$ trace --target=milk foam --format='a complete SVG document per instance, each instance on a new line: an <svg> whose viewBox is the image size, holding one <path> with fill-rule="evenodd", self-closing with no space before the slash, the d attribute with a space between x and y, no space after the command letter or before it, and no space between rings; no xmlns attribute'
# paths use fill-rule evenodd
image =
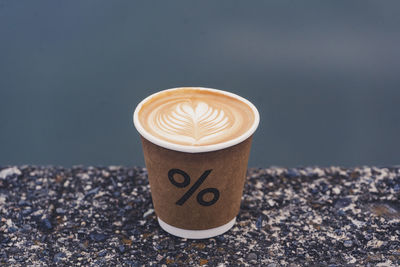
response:
<svg viewBox="0 0 400 267"><path fill-rule="evenodd" d="M213 144L226 141L234 138L247 131L254 121L254 117L250 108L243 103L235 99L219 94L204 92L197 90L185 90L172 94L167 94L151 101L143 106L142 111L139 117L144 127L149 133L162 139L177 144L199 146Z"/></svg>

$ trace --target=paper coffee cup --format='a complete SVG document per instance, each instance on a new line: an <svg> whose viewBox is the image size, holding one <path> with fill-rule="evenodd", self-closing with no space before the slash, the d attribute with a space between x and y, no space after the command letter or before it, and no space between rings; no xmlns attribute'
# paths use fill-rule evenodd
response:
<svg viewBox="0 0 400 267"><path fill-rule="evenodd" d="M207 91L225 95L240 101L249 107L253 113L254 117L252 125L242 134L230 140L210 145L196 146L179 144L164 140L150 133L143 126L139 118L139 114L144 104L156 97L166 93L173 93L184 88L174 88L158 92L146 98L136 107L133 117L134 124L141 136L145 162L147 168L153 204L160 226L166 231L176 236L195 239L212 237L228 231L234 224L239 210L246 174L248 161L253 134L259 123L259 114L255 106L245 99L229 92L208 88L190 87L194 89Z"/></svg>

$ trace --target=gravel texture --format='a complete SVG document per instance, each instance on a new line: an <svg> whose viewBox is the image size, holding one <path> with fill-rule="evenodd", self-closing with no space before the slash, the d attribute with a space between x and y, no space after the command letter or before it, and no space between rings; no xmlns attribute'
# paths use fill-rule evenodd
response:
<svg viewBox="0 0 400 267"><path fill-rule="evenodd" d="M102 168L84 167L63 168L59 167L9 166L0 168L0 265L13 266L54 266L98 266L187 265L229 266L234 265L294 266L312 265L335 266L399 266L400 260L400 168L387 168L365 167L349 169L335 167L287 169L283 168L249 169L240 213L236 225L225 234L214 238L201 240L186 240L169 235L158 226L152 206L146 169L111 166Z"/></svg>

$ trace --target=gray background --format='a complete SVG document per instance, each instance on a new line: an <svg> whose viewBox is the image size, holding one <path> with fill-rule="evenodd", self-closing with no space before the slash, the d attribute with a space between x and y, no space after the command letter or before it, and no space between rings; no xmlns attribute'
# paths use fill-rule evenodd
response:
<svg viewBox="0 0 400 267"><path fill-rule="evenodd" d="M0 1L0 165L12 164L99 165L144 165L139 138L132 124L131 116L135 106L141 99L161 89L189 85L210 87L228 90L246 97L258 107L261 115L261 124L255 136L249 165L260 167L275 165L292 167L302 165L391 165L399 163L400 149L400 1L144 1L97 1Z"/></svg>

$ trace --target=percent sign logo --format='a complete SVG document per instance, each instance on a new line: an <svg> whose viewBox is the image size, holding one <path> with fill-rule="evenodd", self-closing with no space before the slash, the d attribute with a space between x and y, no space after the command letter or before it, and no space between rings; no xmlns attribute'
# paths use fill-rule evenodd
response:
<svg viewBox="0 0 400 267"><path fill-rule="evenodd" d="M210 206L214 204L219 200L220 192L215 188L207 188L200 191L197 195L197 202L201 205L206 206ZM179 169L171 169L168 173L168 177L171 183L175 186L179 188L183 188L187 187L190 183L190 176L185 172ZM200 177L189 189L175 204L182 206L195 192L205 180L210 173L211 173L212 169L205 171ZM204 195L208 193L214 194L212 199L208 201L204 200ZM181 182L176 181L174 177L177 173L182 176L184 180Z"/></svg>

